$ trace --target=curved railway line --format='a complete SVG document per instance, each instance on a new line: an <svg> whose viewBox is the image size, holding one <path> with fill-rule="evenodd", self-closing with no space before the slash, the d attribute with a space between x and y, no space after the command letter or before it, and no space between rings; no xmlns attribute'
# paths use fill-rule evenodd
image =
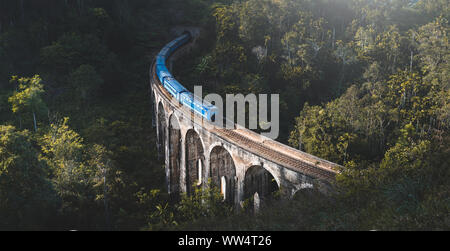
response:
<svg viewBox="0 0 450 251"><path fill-rule="evenodd" d="M157 76L156 72L155 61L153 61L150 71L152 89L156 92L181 115L185 118L191 120L195 115L197 124L210 133L248 152L287 168L295 172L299 172L315 179L324 180L331 182L335 180L335 176L338 172L337 169L338 165L323 159L314 156L282 144L271 139L262 136L254 132L234 124L236 129L230 129L218 128L208 121L190 110L178 102L163 86ZM182 45L171 57L181 52L186 45Z"/></svg>

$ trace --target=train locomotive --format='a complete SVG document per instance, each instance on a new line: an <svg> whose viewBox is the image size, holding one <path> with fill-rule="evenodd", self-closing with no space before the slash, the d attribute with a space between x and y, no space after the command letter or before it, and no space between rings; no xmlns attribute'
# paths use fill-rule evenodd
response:
<svg viewBox="0 0 450 251"><path fill-rule="evenodd" d="M190 92L174 78L167 68L166 64L166 60L172 55L174 51L189 41L191 37L189 33L186 33L172 41L165 46L159 53L156 58L156 73L158 78L160 82L167 91L179 102L207 120L211 122L214 122L217 111L217 107L209 103L203 102L201 98L196 96Z"/></svg>

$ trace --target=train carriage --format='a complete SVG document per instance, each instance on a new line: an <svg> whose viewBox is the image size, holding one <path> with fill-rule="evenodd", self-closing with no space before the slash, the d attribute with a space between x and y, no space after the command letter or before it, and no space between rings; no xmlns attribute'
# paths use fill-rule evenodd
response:
<svg viewBox="0 0 450 251"><path fill-rule="evenodd" d="M184 93L189 91L183 86L175 79L172 77L166 77L163 82L164 84L163 86L170 92L172 96L174 96L179 102L180 98L180 94Z"/></svg>
<svg viewBox="0 0 450 251"><path fill-rule="evenodd" d="M156 59L156 65L165 65L166 61L166 58L162 56L158 55Z"/></svg>
<svg viewBox="0 0 450 251"><path fill-rule="evenodd" d="M156 71L158 78L162 84L164 82L164 78L168 77L172 77L171 73L168 70L165 65L156 65Z"/></svg>
<svg viewBox="0 0 450 251"><path fill-rule="evenodd" d="M196 113L201 116L210 121L214 120L215 116L217 112L217 108L214 106L208 103L204 104L200 98L194 96L192 93L188 92L184 92L180 94L180 103L188 107Z"/></svg>
<svg viewBox="0 0 450 251"><path fill-rule="evenodd" d="M218 108L208 103L203 103L201 99L195 96L176 80L168 70L165 64L165 62L171 54L181 46L188 42L190 38L190 34L184 34L169 43L161 50L156 59L156 72L159 80L166 90L176 99L182 104L209 121L214 121L217 110Z"/></svg>

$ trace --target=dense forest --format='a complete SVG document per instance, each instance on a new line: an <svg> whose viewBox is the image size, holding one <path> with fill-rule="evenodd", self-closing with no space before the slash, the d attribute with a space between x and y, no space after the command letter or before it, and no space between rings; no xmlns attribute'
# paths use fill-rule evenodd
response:
<svg viewBox="0 0 450 251"><path fill-rule="evenodd" d="M19 0L0 0L0 229L15 230L198 230L450 230L450 97L449 33L450 3L446 0L187 0ZM205 93L280 93L281 134L278 141L342 165L334 185L336 193L324 195L312 189L299 193L290 201L277 201L249 218L247 211L234 212L224 203L215 187L207 191L196 190L192 196L183 195L176 203L166 193L164 163L158 159L149 90L149 67L155 55L175 35L170 31L179 26L200 27L201 35L194 49L174 64L174 75L187 87L202 83Z"/></svg>

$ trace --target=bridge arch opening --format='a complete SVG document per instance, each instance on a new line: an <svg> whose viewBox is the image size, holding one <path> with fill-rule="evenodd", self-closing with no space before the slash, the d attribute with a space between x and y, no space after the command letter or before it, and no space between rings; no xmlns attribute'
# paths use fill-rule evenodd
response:
<svg viewBox="0 0 450 251"><path fill-rule="evenodd" d="M228 197L227 196L227 180L225 176L222 176L221 179L220 184L221 182L220 188L221 186L221 193L223 197L223 200L226 201L227 201Z"/></svg>
<svg viewBox="0 0 450 251"><path fill-rule="evenodd" d="M167 125L165 112L162 102L159 102L158 107L158 144L159 154L164 160L165 156L166 146L165 147L166 141L165 143L166 135L166 129Z"/></svg>
<svg viewBox="0 0 450 251"><path fill-rule="evenodd" d="M301 202L314 200L317 201L323 200L327 200L327 195L322 192L318 189L313 187L309 187L307 188L302 188L298 190L293 194L291 199L294 201Z"/></svg>
<svg viewBox="0 0 450 251"><path fill-rule="evenodd" d="M182 142L180 125L176 116L172 114L169 120L169 178L168 176L169 184L169 193L174 196L178 196L180 193L180 188L181 158L181 140Z"/></svg>
<svg viewBox="0 0 450 251"><path fill-rule="evenodd" d="M273 175L271 173L261 166L256 165L251 167L246 171L244 181L244 199L249 199L253 202L248 206L252 209L257 210L271 199L272 199L275 192L279 190L279 186Z"/></svg>
<svg viewBox="0 0 450 251"><path fill-rule="evenodd" d="M235 165L233 159L228 151L224 147L220 146L217 146L212 149L210 156L210 176L212 185L219 188L225 201L230 204L234 204L236 196L237 191L236 180L236 170Z"/></svg>
<svg viewBox="0 0 450 251"><path fill-rule="evenodd" d="M305 197L313 197L317 191L313 188L303 188L294 192L293 196L292 194L292 199L295 200L299 200Z"/></svg>
<svg viewBox="0 0 450 251"><path fill-rule="evenodd" d="M197 184L199 187L202 183L203 169L202 161L203 160L199 159L197 161Z"/></svg>
<svg viewBox="0 0 450 251"><path fill-rule="evenodd" d="M189 129L186 135L185 141L186 163L186 187L187 195L192 195L195 187L201 185L203 181L204 174L204 159L205 161L203 146L202 142L199 136L195 130Z"/></svg>

